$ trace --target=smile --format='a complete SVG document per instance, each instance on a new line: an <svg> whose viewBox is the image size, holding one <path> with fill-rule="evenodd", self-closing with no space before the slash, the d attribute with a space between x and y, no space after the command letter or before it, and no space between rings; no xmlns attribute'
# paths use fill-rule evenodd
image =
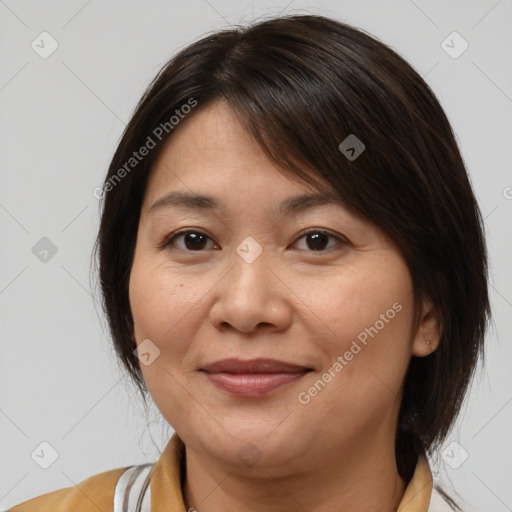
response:
<svg viewBox="0 0 512 512"><path fill-rule="evenodd" d="M221 390L234 395L246 397L254 397L263 395L271 392L301 378L313 369L303 366L270 359L258 359L246 361L235 359L227 359L210 364L201 368L211 383Z"/></svg>

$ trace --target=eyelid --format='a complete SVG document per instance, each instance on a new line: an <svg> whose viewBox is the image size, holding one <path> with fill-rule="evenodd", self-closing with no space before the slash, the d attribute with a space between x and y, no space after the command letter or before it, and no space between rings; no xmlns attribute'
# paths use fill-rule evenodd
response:
<svg viewBox="0 0 512 512"><path fill-rule="evenodd" d="M158 245L158 249L165 249L167 246L172 245L173 240L179 236L190 233L198 233L206 237L213 242L213 239L205 232L201 228L187 227L189 228L184 228L174 232L169 235L166 235L163 239ZM203 251L185 251L188 252L205 252ZM214 242L215 246L217 244Z"/></svg>
<svg viewBox="0 0 512 512"><path fill-rule="evenodd" d="M292 245L296 244L297 242L305 236L311 233L321 233L329 236L330 237L335 239L342 244L349 244L348 240L343 236L324 228L307 228L299 233L296 238ZM307 252L314 253L326 253L333 249L337 248L332 246L332 248L320 251L316 251L310 250Z"/></svg>
<svg viewBox="0 0 512 512"><path fill-rule="evenodd" d="M172 233L164 238L158 245L159 249L164 249L171 245L174 239L182 235L189 233L197 233L201 234L213 242L218 247L213 238L201 229L192 227L187 227ZM337 245L345 245L350 243L344 236L333 232L324 228L316 228L308 228L298 233L292 245L294 245L305 236L311 233L321 233L335 239L339 242ZM320 251L306 250L306 252L319 254L323 253L327 253L337 248L337 246ZM186 252L196 253L205 252L204 250L196 251L183 250Z"/></svg>

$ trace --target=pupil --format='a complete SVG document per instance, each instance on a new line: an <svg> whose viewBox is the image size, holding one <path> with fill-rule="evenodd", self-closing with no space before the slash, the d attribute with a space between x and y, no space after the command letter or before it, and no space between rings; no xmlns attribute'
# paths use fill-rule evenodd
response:
<svg viewBox="0 0 512 512"><path fill-rule="evenodd" d="M312 250L320 250L324 248L327 244L328 236L322 233L317 233L313 234L309 234L308 237L308 242L313 242L308 244Z"/></svg>
<svg viewBox="0 0 512 512"><path fill-rule="evenodd" d="M188 249L192 250L196 250L204 248L205 242L205 238L202 234L198 233L188 233L185 237L185 244ZM325 234L321 233L316 233L307 235L308 239L308 244L311 250L320 250L324 249L327 244L328 238Z"/></svg>
<svg viewBox="0 0 512 512"><path fill-rule="evenodd" d="M195 250L203 248L203 247L205 243L205 238L202 234L198 233L189 233L185 235L185 244L187 248L188 249Z"/></svg>

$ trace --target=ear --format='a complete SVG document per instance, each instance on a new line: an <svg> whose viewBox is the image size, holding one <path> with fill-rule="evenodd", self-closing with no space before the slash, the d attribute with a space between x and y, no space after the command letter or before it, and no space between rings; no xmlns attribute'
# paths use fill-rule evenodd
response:
<svg viewBox="0 0 512 512"><path fill-rule="evenodd" d="M414 356L419 357L424 357L429 355L435 351L438 348L442 332L441 331L440 324L437 313L434 308L430 300L426 300L423 304L421 317L417 332L414 339L412 351Z"/></svg>

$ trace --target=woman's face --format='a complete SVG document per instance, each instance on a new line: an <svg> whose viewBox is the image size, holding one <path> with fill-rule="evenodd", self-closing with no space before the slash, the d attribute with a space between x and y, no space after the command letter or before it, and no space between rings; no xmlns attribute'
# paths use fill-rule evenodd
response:
<svg viewBox="0 0 512 512"><path fill-rule="evenodd" d="M160 155L151 173L142 208L129 291L132 310L143 375L157 407L190 449L238 471L273 470L275 475L328 464L329 457L355 460L367 451L393 445L403 380L411 355L426 355L427 348L419 333L411 338L413 307L412 286L409 271L399 251L383 233L334 202L290 201L297 196L319 194L309 186L279 173L242 127L227 104L220 101L182 121ZM236 360L216 367L211 364L227 359ZM243 365L255 359L275 362ZM210 198L188 200L178 194Z"/></svg>

